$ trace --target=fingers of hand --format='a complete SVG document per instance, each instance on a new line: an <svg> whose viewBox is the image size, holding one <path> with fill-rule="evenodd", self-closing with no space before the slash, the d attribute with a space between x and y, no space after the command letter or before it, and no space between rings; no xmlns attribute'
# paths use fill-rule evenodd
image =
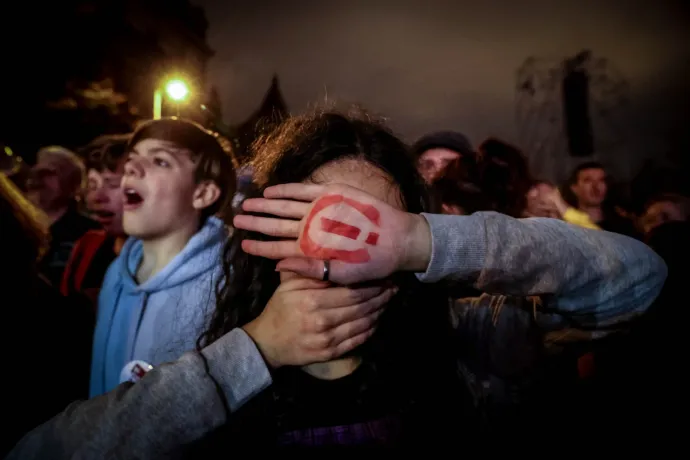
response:
<svg viewBox="0 0 690 460"><path fill-rule="evenodd" d="M396 290L392 288L384 291L380 294L368 300L358 304L330 310L324 312L325 323L329 328L355 321L360 318L366 317L381 310L395 294Z"/></svg>
<svg viewBox="0 0 690 460"><path fill-rule="evenodd" d="M294 183L292 184L282 184L266 188L264 191L264 198L284 198L311 202L326 192L326 187L321 185Z"/></svg>
<svg viewBox="0 0 690 460"><path fill-rule="evenodd" d="M244 201L242 205L243 211L269 214L282 217L300 219L306 215L309 208L309 203L289 200L254 198Z"/></svg>
<svg viewBox="0 0 690 460"><path fill-rule="evenodd" d="M380 279L380 276L373 276L372 272L364 269L368 264L353 264L341 261L331 260L329 277L330 281L340 284L349 284L372 280L373 279ZM305 258L302 253L298 256L286 258L280 261L276 266L276 270L280 272L286 271L296 273L301 276L316 279L322 279L324 263L322 260Z"/></svg>
<svg viewBox="0 0 690 460"><path fill-rule="evenodd" d="M308 290L324 289L330 286L331 283L299 276L280 283L276 291L277 292L301 291ZM308 293L304 293L305 295Z"/></svg>
<svg viewBox="0 0 690 460"><path fill-rule="evenodd" d="M313 309L323 310L324 314L328 314L325 310L331 310L338 309L342 307L351 307L385 295L393 289L387 289L382 285L377 286L372 286L357 288L337 287L325 290L315 292L311 300L313 303Z"/></svg>
<svg viewBox="0 0 690 460"><path fill-rule="evenodd" d="M272 236L297 239L299 235L299 221L292 220L261 217L241 214L234 217L233 223L236 228L257 232Z"/></svg>
<svg viewBox="0 0 690 460"><path fill-rule="evenodd" d="M389 288L378 295L364 302L354 305L332 309L323 309L317 314L310 316L304 327L310 332L304 335L306 348L320 351L326 354L335 353L340 344L375 327L377 320L383 312L383 308L396 292L397 288Z"/></svg>
<svg viewBox="0 0 690 460"><path fill-rule="evenodd" d="M376 329L375 326L353 337L347 339L340 343L334 348L330 354L330 357L326 356L323 360L325 361L339 357L347 353L363 344L372 336Z"/></svg>
<svg viewBox="0 0 690 460"><path fill-rule="evenodd" d="M293 272L305 277L316 279L322 279L323 275L323 261L300 257L296 258L287 258L277 263L276 270L280 272L284 271ZM329 277L333 279L332 270ZM331 262L331 270L333 269L333 262Z"/></svg>
<svg viewBox="0 0 690 460"><path fill-rule="evenodd" d="M377 321L381 313L381 309L365 317L343 324L335 328L327 334L323 334L312 337L311 343L306 346L315 350L320 350L318 353L320 359L324 361L330 360L338 357L343 353L339 350L343 349L342 343L351 339L364 334L370 336L373 332Z"/></svg>
<svg viewBox="0 0 690 460"><path fill-rule="evenodd" d="M302 257L303 256L296 241L269 241L242 240L242 248L246 253L257 256L272 259L284 259Z"/></svg>

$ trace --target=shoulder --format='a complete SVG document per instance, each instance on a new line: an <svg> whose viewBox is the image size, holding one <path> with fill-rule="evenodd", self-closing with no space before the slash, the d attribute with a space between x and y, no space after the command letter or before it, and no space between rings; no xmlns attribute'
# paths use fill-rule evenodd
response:
<svg viewBox="0 0 690 460"><path fill-rule="evenodd" d="M98 228L87 230L82 237L83 240L88 241L104 241L108 236L106 231L102 229Z"/></svg>
<svg viewBox="0 0 690 460"><path fill-rule="evenodd" d="M107 269L104 276L101 291L101 297L104 291L112 288L118 281L121 277L120 273L122 260L122 255L118 255L110 264Z"/></svg>
<svg viewBox="0 0 690 460"><path fill-rule="evenodd" d="M86 251L90 249L94 249L100 247L107 238L107 234L104 230L96 229L92 229L85 232L82 236L77 242L75 246L75 252Z"/></svg>

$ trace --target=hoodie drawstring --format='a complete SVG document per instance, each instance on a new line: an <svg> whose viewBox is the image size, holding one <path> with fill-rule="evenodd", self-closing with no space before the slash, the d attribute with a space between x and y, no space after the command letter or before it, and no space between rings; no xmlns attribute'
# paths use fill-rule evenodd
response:
<svg viewBox="0 0 690 460"><path fill-rule="evenodd" d="M106 369L108 346L114 323L114 319L117 311L117 307L123 291L123 285L119 283L118 287L110 318L108 331L106 335L103 347L102 368L102 377L103 387L105 387L107 382L106 377Z"/></svg>
<svg viewBox="0 0 690 460"><path fill-rule="evenodd" d="M137 342L143 320L146 310L148 302L149 296L149 292L145 292L142 300L142 304L132 344L129 360L133 360Z"/></svg>

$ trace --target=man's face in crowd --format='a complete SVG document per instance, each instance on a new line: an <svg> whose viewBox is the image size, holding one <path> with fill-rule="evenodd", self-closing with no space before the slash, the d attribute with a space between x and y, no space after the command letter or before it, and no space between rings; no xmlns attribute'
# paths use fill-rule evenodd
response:
<svg viewBox="0 0 690 460"><path fill-rule="evenodd" d="M86 196L86 204L89 211L95 220L97 220L110 235L119 236L124 234L122 220L124 197L120 186L124 171L124 161L122 161L120 166L116 171L112 171L105 169L100 172L95 169L88 170L88 186Z"/></svg>
<svg viewBox="0 0 690 460"><path fill-rule="evenodd" d="M606 175L605 170L598 168L593 168L580 171L578 175L577 182L571 187L573 192L577 198L579 206L592 207L601 205L606 197L607 192Z"/></svg>
<svg viewBox="0 0 690 460"><path fill-rule="evenodd" d="M66 206L73 197L75 190L75 185L70 183L69 174L75 167L66 160L51 156L46 156L40 160L31 169L27 185L27 196L32 203L46 212L56 211Z"/></svg>
<svg viewBox="0 0 690 460"><path fill-rule="evenodd" d="M445 171L452 162L461 158L461 154L457 152L444 148L435 148L426 151L419 157L418 168L420 173L427 183L432 183L443 175Z"/></svg>

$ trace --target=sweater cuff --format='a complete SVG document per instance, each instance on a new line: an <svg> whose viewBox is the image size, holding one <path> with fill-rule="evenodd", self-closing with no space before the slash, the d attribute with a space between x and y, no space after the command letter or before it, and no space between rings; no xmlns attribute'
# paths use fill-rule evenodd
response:
<svg viewBox="0 0 690 460"><path fill-rule="evenodd" d="M207 360L210 373L222 388L231 411L235 411L245 403L272 384L270 372L254 342L241 328L236 328L203 350L203 353Z"/></svg>
<svg viewBox="0 0 690 460"><path fill-rule="evenodd" d="M432 252L430 262L425 272L416 275L421 282L432 283L447 279L475 281L483 268L486 249L486 237L484 221L477 215L463 216L432 214L423 213L422 215L427 221L431 230L432 242Z"/></svg>

